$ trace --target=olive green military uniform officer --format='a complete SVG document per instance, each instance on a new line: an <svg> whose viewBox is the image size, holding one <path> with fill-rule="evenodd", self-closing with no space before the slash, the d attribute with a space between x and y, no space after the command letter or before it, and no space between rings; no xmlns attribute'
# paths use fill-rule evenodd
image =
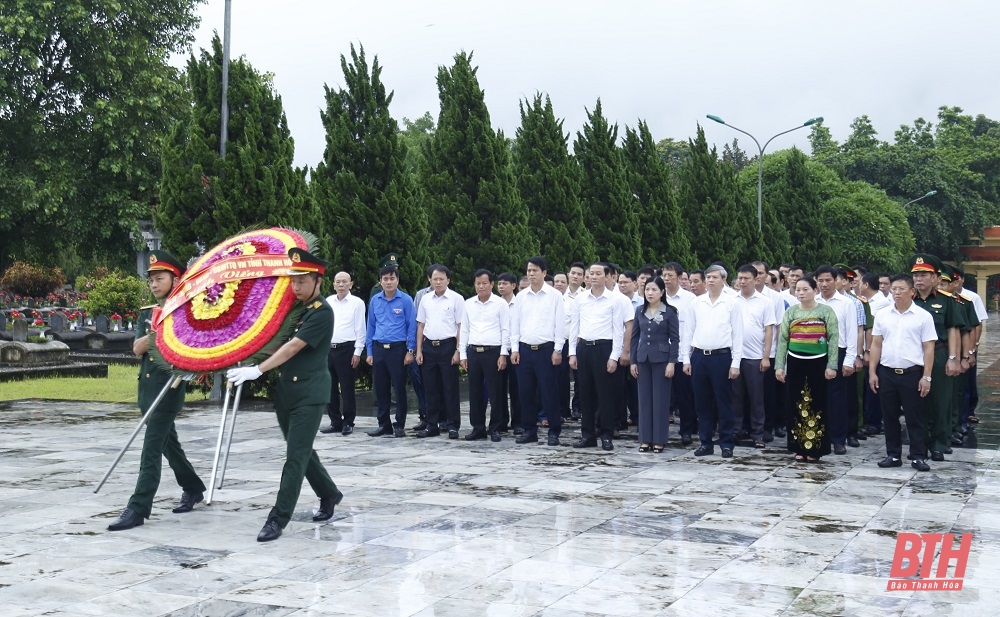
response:
<svg viewBox="0 0 1000 617"><path fill-rule="evenodd" d="M319 292L326 262L299 248L292 248L287 252L292 262L289 274L292 278L292 289L297 301L305 307L305 313L297 324L292 338L260 365L230 369L226 377L236 385L259 377L263 372L280 366L276 393L275 410L279 425L286 442L286 457L276 502L256 540L263 542L278 538L291 519L304 478L320 500L320 506L313 518L314 522L329 520L343 496L325 469L313 447L314 439L330 399L331 379L327 364L329 344L333 333L334 317L332 309Z"/></svg>
<svg viewBox="0 0 1000 617"><path fill-rule="evenodd" d="M961 406L964 395L967 378L965 374L968 370L975 370L975 367L970 365L970 353L973 347L972 332L981 323L976 312L973 304L960 296L961 285L956 283L955 268L947 264L942 264L940 290L954 300L965 319L964 327L960 328L961 345L959 357L961 369L961 374L952 377L953 387L952 399L949 411L949 432L953 436L961 430ZM950 447L946 447L943 453L950 453Z"/></svg>
<svg viewBox="0 0 1000 617"><path fill-rule="evenodd" d="M916 254L910 258L910 267L916 290L914 304L931 313L938 336L935 346L935 358L932 376L933 387L923 403L924 420L928 430L927 445L933 461L944 461L944 449L951 446L950 413L953 385L952 377L961 371L958 356L960 352L960 330L965 324L964 316L953 299L938 290L938 275L942 264L937 257L927 254Z"/></svg>
<svg viewBox="0 0 1000 617"><path fill-rule="evenodd" d="M147 421L135 491L121 515L107 528L112 531L128 529L143 524L145 519L150 517L152 504L161 479L162 457L166 457L169 465L183 491L180 504L173 510L174 514L188 512L203 499L204 484L188 460L179 442L174 422L184 403L185 387L182 385L167 392ZM138 401L141 412L145 415L156 398L173 377L169 372L161 370L150 360L148 334L153 306L142 308L135 331L134 352L141 357L138 390ZM185 268L166 251L150 251L147 273L150 287L157 301L161 306Z"/></svg>

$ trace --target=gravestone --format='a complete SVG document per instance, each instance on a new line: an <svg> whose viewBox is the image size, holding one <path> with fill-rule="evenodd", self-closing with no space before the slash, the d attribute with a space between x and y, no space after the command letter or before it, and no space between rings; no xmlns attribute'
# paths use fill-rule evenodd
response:
<svg viewBox="0 0 1000 617"><path fill-rule="evenodd" d="M105 334L109 332L110 320L108 316L100 315L95 318L94 323L96 333L105 333Z"/></svg>
<svg viewBox="0 0 1000 617"><path fill-rule="evenodd" d="M36 307L36 303L34 298L28 298L26 302L27 309L28 308L34 309Z"/></svg>
<svg viewBox="0 0 1000 617"><path fill-rule="evenodd" d="M59 332L64 332L67 328L67 320L66 316L60 313L52 313L49 318L49 327L52 331Z"/></svg>
<svg viewBox="0 0 1000 617"><path fill-rule="evenodd" d="M6 326L7 318L5 313L1 312L0 313L0 332L2 332L6 331Z"/></svg>
<svg viewBox="0 0 1000 617"><path fill-rule="evenodd" d="M12 340L16 342L26 342L28 334L28 324L23 318L13 319L12 326Z"/></svg>

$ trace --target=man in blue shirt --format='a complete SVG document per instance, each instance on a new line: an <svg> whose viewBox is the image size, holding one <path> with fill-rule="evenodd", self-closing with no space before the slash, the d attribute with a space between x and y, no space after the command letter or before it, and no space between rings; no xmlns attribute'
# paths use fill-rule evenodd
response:
<svg viewBox="0 0 1000 617"><path fill-rule="evenodd" d="M367 362L373 369L373 379L378 405L377 415L379 424L378 428L366 434L372 437L385 436L403 437L407 412L406 379L406 367L413 362L416 342L416 315L412 297L398 289L399 280L398 267L389 265L380 269L381 291L372 297L369 308L366 334ZM389 418L390 400L390 386L394 391L397 403L395 426Z"/></svg>

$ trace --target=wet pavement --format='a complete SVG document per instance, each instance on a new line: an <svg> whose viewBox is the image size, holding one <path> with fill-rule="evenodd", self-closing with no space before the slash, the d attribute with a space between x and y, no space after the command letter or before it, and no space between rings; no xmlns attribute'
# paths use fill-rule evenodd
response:
<svg viewBox="0 0 1000 617"><path fill-rule="evenodd" d="M271 412L246 412L239 419L224 488L190 514L170 514L180 493L167 469L151 519L142 527L112 534L104 529L126 503L134 485L140 447L136 443L99 494L92 492L139 418L130 406L85 403L17 402L0 409L0 615L318 616L323 615L418 616L734 615L752 616L901 615L991 615L1000 612L1000 483L995 434L1000 434L1000 363L981 372L978 449L957 449L928 473L876 467L885 450L880 435L818 464L796 464L777 442L762 451L737 447L735 459L696 458L671 435L672 443L663 454L638 454L634 440L616 440L614 453L569 449L577 424L564 431L562 447L448 440L368 438L364 433L375 420L361 417L354 436L318 435L316 449L345 496L332 521L318 525L310 520L317 502L306 484L294 518L279 541L263 544L254 540L275 498L283 459L281 436ZM899 532L973 534L962 591L886 591ZM178 432L192 462L208 483L219 423L219 410L194 406L178 420Z"/></svg>

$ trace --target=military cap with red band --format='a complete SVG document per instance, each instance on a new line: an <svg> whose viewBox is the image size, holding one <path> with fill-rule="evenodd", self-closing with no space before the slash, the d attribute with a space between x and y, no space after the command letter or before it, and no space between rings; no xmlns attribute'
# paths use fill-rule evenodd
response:
<svg viewBox="0 0 1000 617"><path fill-rule="evenodd" d="M161 271L171 272L175 277L180 277L186 269L177 259L167 252L162 250L154 250L149 253L147 268L147 276L150 272Z"/></svg>
<svg viewBox="0 0 1000 617"><path fill-rule="evenodd" d="M289 269L289 276L301 275L311 273L316 273L323 277L327 263L327 262L298 247L294 247L288 250L288 256L293 264Z"/></svg>
<svg viewBox="0 0 1000 617"><path fill-rule="evenodd" d="M915 254L910 259L910 269L911 273L926 272L933 274L938 274L941 268L941 262L936 256L928 254Z"/></svg>

